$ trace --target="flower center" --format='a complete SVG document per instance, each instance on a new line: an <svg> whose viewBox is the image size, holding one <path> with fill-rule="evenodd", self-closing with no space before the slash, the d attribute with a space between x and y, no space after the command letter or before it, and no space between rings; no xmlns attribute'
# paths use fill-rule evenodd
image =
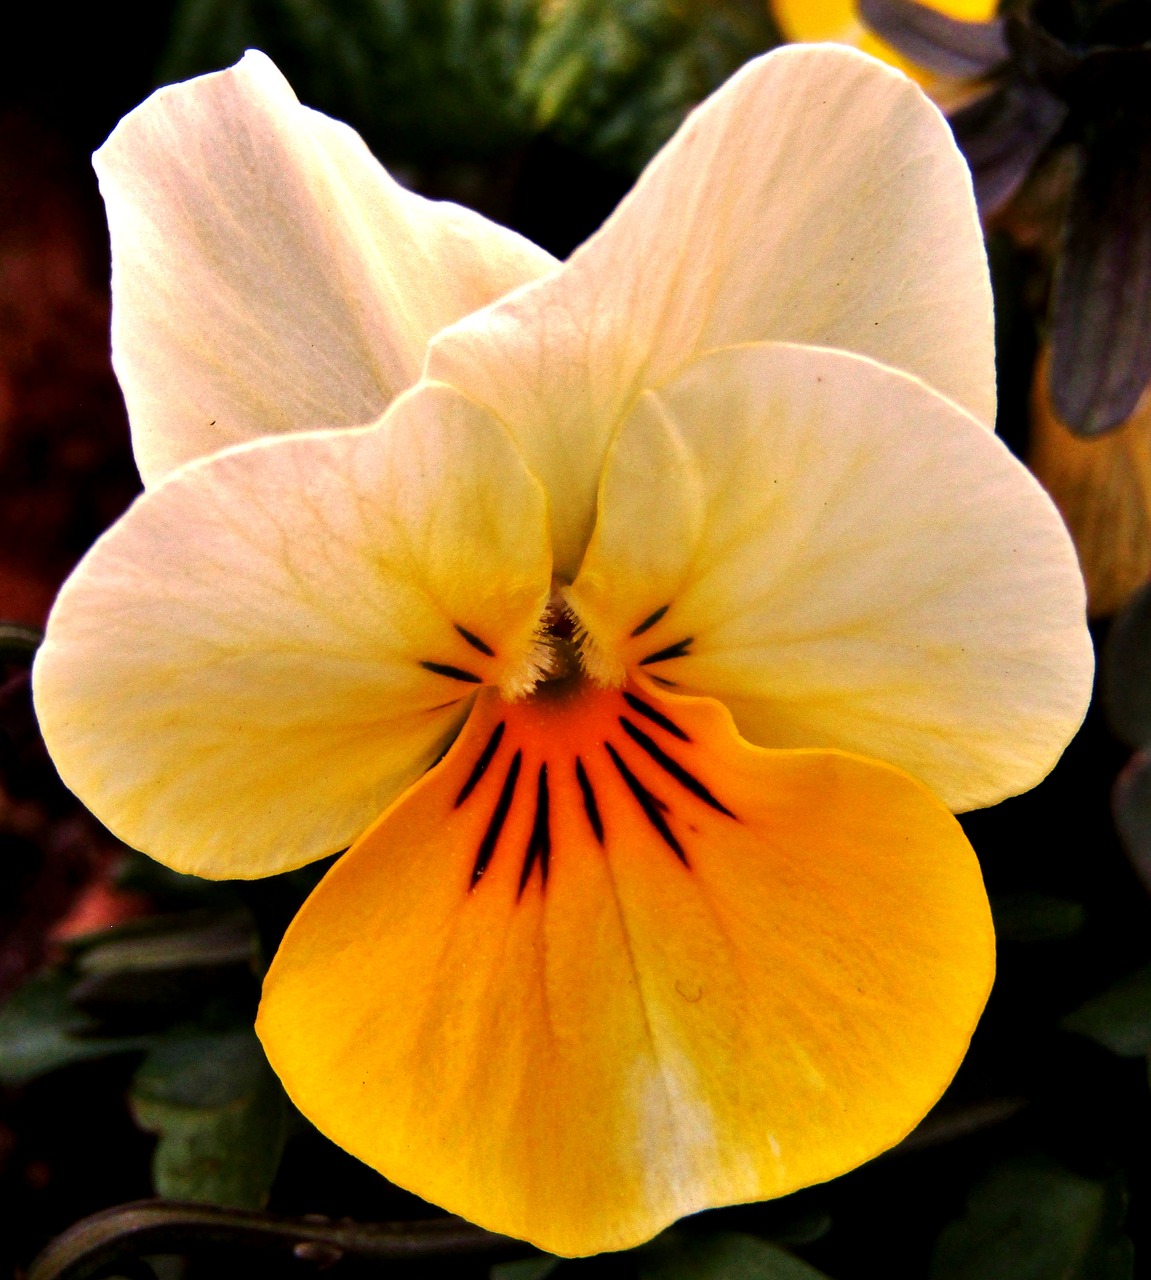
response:
<svg viewBox="0 0 1151 1280"><path fill-rule="evenodd" d="M536 877L544 890L554 858L576 850L625 844L639 826L652 836L687 870L691 869L691 843L700 833L704 813L721 822L739 821L721 797L722 779L713 785L707 775L714 765L705 744L684 726L679 708L659 705L659 697L629 682L621 689L600 689L579 672L543 679L530 697L509 703L490 690L480 696L458 749L475 760L454 799L453 811L465 818L475 811L475 848L470 890L497 869L518 900ZM570 644L560 625L559 640Z"/></svg>

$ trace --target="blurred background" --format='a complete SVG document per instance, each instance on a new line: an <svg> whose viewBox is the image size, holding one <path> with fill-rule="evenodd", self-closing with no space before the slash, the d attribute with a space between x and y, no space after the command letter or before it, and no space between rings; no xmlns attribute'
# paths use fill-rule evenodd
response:
<svg viewBox="0 0 1151 1280"><path fill-rule="evenodd" d="M898 0L779 0L507 0L155 0L151 4L22 5L0 44L0 1275L24 1276L38 1251L86 1215L154 1195L222 1208L213 1226L174 1210L167 1235L142 1243L129 1232L98 1260L81 1232L72 1270L41 1268L35 1276L199 1277L382 1274L365 1240L261 1246L257 1213L373 1223L439 1215L332 1146L291 1109L250 1031L263 963L323 866L247 886L215 885L178 876L121 847L59 784L37 735L26 675L51 599L78 557L138 492L123 406L109 361L108 241L89 157L119 119L158 85L231 64L249 46L268 52L305 102L353 124L401 181L426 194L471 205L563 257L597 227L690 108L745 61L785 38L845 38L908 68L947 111L975 171L996 291L1001 434L1047 484L1074 532L1088 579L1102 664L1099 697L1062 763L1035 792L962 819L983 864L1001 944L1000 977L968 1058L943 1102L898 1149L848 1176L776 1202L700 1214L645 1250L578 1262L440 1249L401 1271L531 1280L549 1273L696 1278L1010 1280L1125 1280L1151 1245L1151 768L1143 751L1151 737L1151 425L1151 29L1145 0L1023 0L1001 16L980 0L941 0L928 11Z"/></svg>

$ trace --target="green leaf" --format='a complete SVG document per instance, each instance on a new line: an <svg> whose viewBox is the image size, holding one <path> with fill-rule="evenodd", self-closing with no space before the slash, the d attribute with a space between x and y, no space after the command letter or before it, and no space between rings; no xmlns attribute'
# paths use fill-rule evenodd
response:
<svg viewBox="0 0 1151 1280"><path fill-rule="evenodd" d="M213 999L249 1007L255 994L255 968L258 946L251 917L244 911L195 911L160 915L126 923L108 931L78 939L72 944L79 978L70 995L74 1004L94 1015L114 1017L145 1015L173 1024L198 1016L195 1012Z"/></svg>
<svg viewBox="0 0 1151 1280"><path fill-rule="evenodd" d="M17 989L0 1010L0 1085L20 1085L63 1066L145 1049L151 1042L147 1036L112 1037L97 1034L97 1024L70 1003L69 994L72 978L58 968L34 976Z"/></svg>
<svg viewBox="0 0 1151 1280"><path fill-rule="evenodd" d="M1000 940L1024 943L1061 940L1078 934L1084 926L1086 913L1082 903L1033 892L996 895L991 904L996 933Z"/></svg>
<svg viewBox="0 0 1151 1280"><path fill-rule="evenodd" d="M567 0L545 9L545 20L518 75L518 91L539 129L547 129L569 145L621 169L636 173L675 130L688 111L751 57L776 43L777 36L762 0Z"/></svg>
<svg viewBox="0 0 1151 1280"><path fill-rule="evenodd" d="M181 0L159 76L164 83L230 65L249 47L261 48L280 66L302 101L352 123L378 153L391 161L472 160L506 152L526 140L532 123L514 91L514 76L538 24L538 0Z"/></svg>
<svg viewBox="0 0 1151 1280"><path fill-rule="evenodd" d="M490 1269L490 1280L544 1280L553 1273L564 1259L551 1255L541 1255L493 1265Z"/></svg>
<svg viewBox="0 0 1151 1280"><path fill-rule="evenodd" d="M1112 792L1112 807L1116 828L1133 867L1147 889L1151 892L1151 752L1143 750L1135 753L1119 775Z"/></svg>
<svg viewBox="0 0 1151 1280"><path fill-rule="evenodd" d="M1151 1053L1151 964L1125 977L1103 992L1089 1000L1062 1020L1061 1025L1066 1029L1089 1037L1118 1055L1125 1057L1136 1057Z"/></svg>
<svg viewBox="0 0 1151 1280"><path fill-rule="evenodd" d="M40 629L16 622L0 620L0 662L9 662L30 663L43 639L43 633Z"/></svg>
<svg viewBox="0 0 1151 1280"><path fill-rule="evenodd" d="M193 912L149 917L125 923L114 930L83 937L75 942L80 972L84 974L108 973L126 970L170 970L251 964L255 951L255 937L250 919L245 912L214 913Z"/></svg>
<svg viewBox="0 0 1151 1280"><path fill-rule="evenodd" d="M1131 1241L1121 1232L1126 1198L1118 1186L1081 1177L1048 1160L1037 1158L1012 1161L997 1167L972 1189L964 1216L944 1229L937 1243L929 1271L930 1280L1128 1280L1133 1274Z"/></svg>
<svg viewBox="0 0 1151 1280"><path fill-rule="evenodd" d="M1135 593L1114 620L1102 655L1101 668L1103 704L1112 727L1117 735L1136 748L1151 744L1151 583Z"/></svg>
<svg viewBox="0 0 1151 1280"><path fill-rule="evenodd" d="M234 883L207 880L173 871L143 854L127 849L114 877L117 886L127 891L141 894L155 904L159 910L177 912L197 909L236 910L239 900Z"/></svg>
<svg viewBox="0 0 1151 1280"><path fill-rule="evenodd" d="M237 1208L260 1208L266 1203L280 1160L286 1133L287 1107L282 1088L270 1068L253 1031L248 1029L214 1034L191 1032L169 1034L154 1045L134 1077L129 1100L138 1124L160 1136L153 1158L153 1183L157 1194L168 1198L212 1203Z"/></svg>
<svg viewBox="0 0 1151 1280"><path fill-rule="evenodd" d="M672 1228L636 1252L641 1280L826 1280L824 1274L779 1246L747 1234L731 1232L697 1235Z"/></svg>

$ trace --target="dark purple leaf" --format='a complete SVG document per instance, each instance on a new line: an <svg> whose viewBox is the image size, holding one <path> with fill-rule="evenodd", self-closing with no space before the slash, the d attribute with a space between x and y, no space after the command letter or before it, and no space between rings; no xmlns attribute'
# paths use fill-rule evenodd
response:
<svg viewBox="0 0 1151 1280"><path fill-rule="evenodd" d="M1132 865L1146 889L1151 893L1151 753L1140 751L1133 756L1116 781L1112 795L1112 806L1115 824Z"/></svg>
<svg viewBox="0 0 1151 1280"><path fill-rule="evenodd" d="M1068 115L1066 106L1037 85L1009 82L952 114L950 120L957 142L971 166L977 201L982 214L987 215L1003 207L1016 193L1040 155L1059 132Z"/></svg>
<svg viewBox="0 0 1151 1280"><path fill-rule="evenodd" d="M1136 592L1115 619L1102 654L1100 668L1103 704L1110 724L1115 733L1132 747L1143 748L1151 746L1151 583Z"/></svg>
<svg viewBox="0 0 1151 1280"><path fill-rule="evenodd" d="M960 79L980 78L987 75L1006 61L1009 54L1002 23L998 20L982 23L957 20L911 0L859 0L859 13L869 27L911 61L931 72Z"/></svg>
<svg viewBox="0 0 1151 1280"><path fill-rule="evenodd" d="M1077 435L1093 436L1119 425L1131 415L1151 374L1151 124L1140 120L1096 137L1084 149L1083 169L1072 198L1054 282L1050 321L1050 395L1055 412Z"/></svg>

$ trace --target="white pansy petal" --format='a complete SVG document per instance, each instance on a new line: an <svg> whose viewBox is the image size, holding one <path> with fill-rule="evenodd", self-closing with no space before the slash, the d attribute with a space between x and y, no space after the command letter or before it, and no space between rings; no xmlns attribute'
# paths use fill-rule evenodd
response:
<svg viewBox="0 0 1151 1280"><path fill-rule="evenodd" d="M375 160L352 129L301 106L283 77L263 54L250 53L232 69L161 89L123 120L94 158L107 208L113 255L113 354L130 415L138 464L149 485L178 464L233 444L273 433L367 424L420 376L427 340L439 329L556 265L549 255L518 236L457 205L429 201L402 189Z"/></svg>
<svg viewBox="0 0 1151 1280"><path fill-rule="evenodd" d="M595 535L569 599L591 636L596 669L608 679L632 671L724 700L748 740L767 747L838 747L896 764L923 780L956 811L987 805L1033 786L1048 772L1081 721L1090 695L1093 660L1075 554L1057 512L1031 475L980 423L909 375L847 353L783 344L759 344L710 353L657 393L645 394L608 453Z"/></svg>
<svg viewBox="0 0 1151 1280"><path fill-rule="evenodd" d="M776 340L842 348L912 372L991 426L995 410L992 304L986 261L968 170L941 115L904 76L852 50L828 45L783 48L747 65L690 117L608 222L561 270L438 335L429 354L429 372L493 408L516 435L531 467L551 493L556 555L561 572L574 573L594 517L594 499L602 456L614 425L636 395L708 349L749 341Z"/></svg>
<svg viewBox="0 0 1151 1280"><path fill-rule="evenodd" d="M528 660L551 583L544 496L500 426L448 388L423 385L398 400L380 427L264 440L191 464L140 499L84 559L57 599L35 667L35 702L46 742L65 782L122 839L181 871L216 877L258 877L288 869L347 846L437 758L461 724L479 687L515 677Z"/></svg>

